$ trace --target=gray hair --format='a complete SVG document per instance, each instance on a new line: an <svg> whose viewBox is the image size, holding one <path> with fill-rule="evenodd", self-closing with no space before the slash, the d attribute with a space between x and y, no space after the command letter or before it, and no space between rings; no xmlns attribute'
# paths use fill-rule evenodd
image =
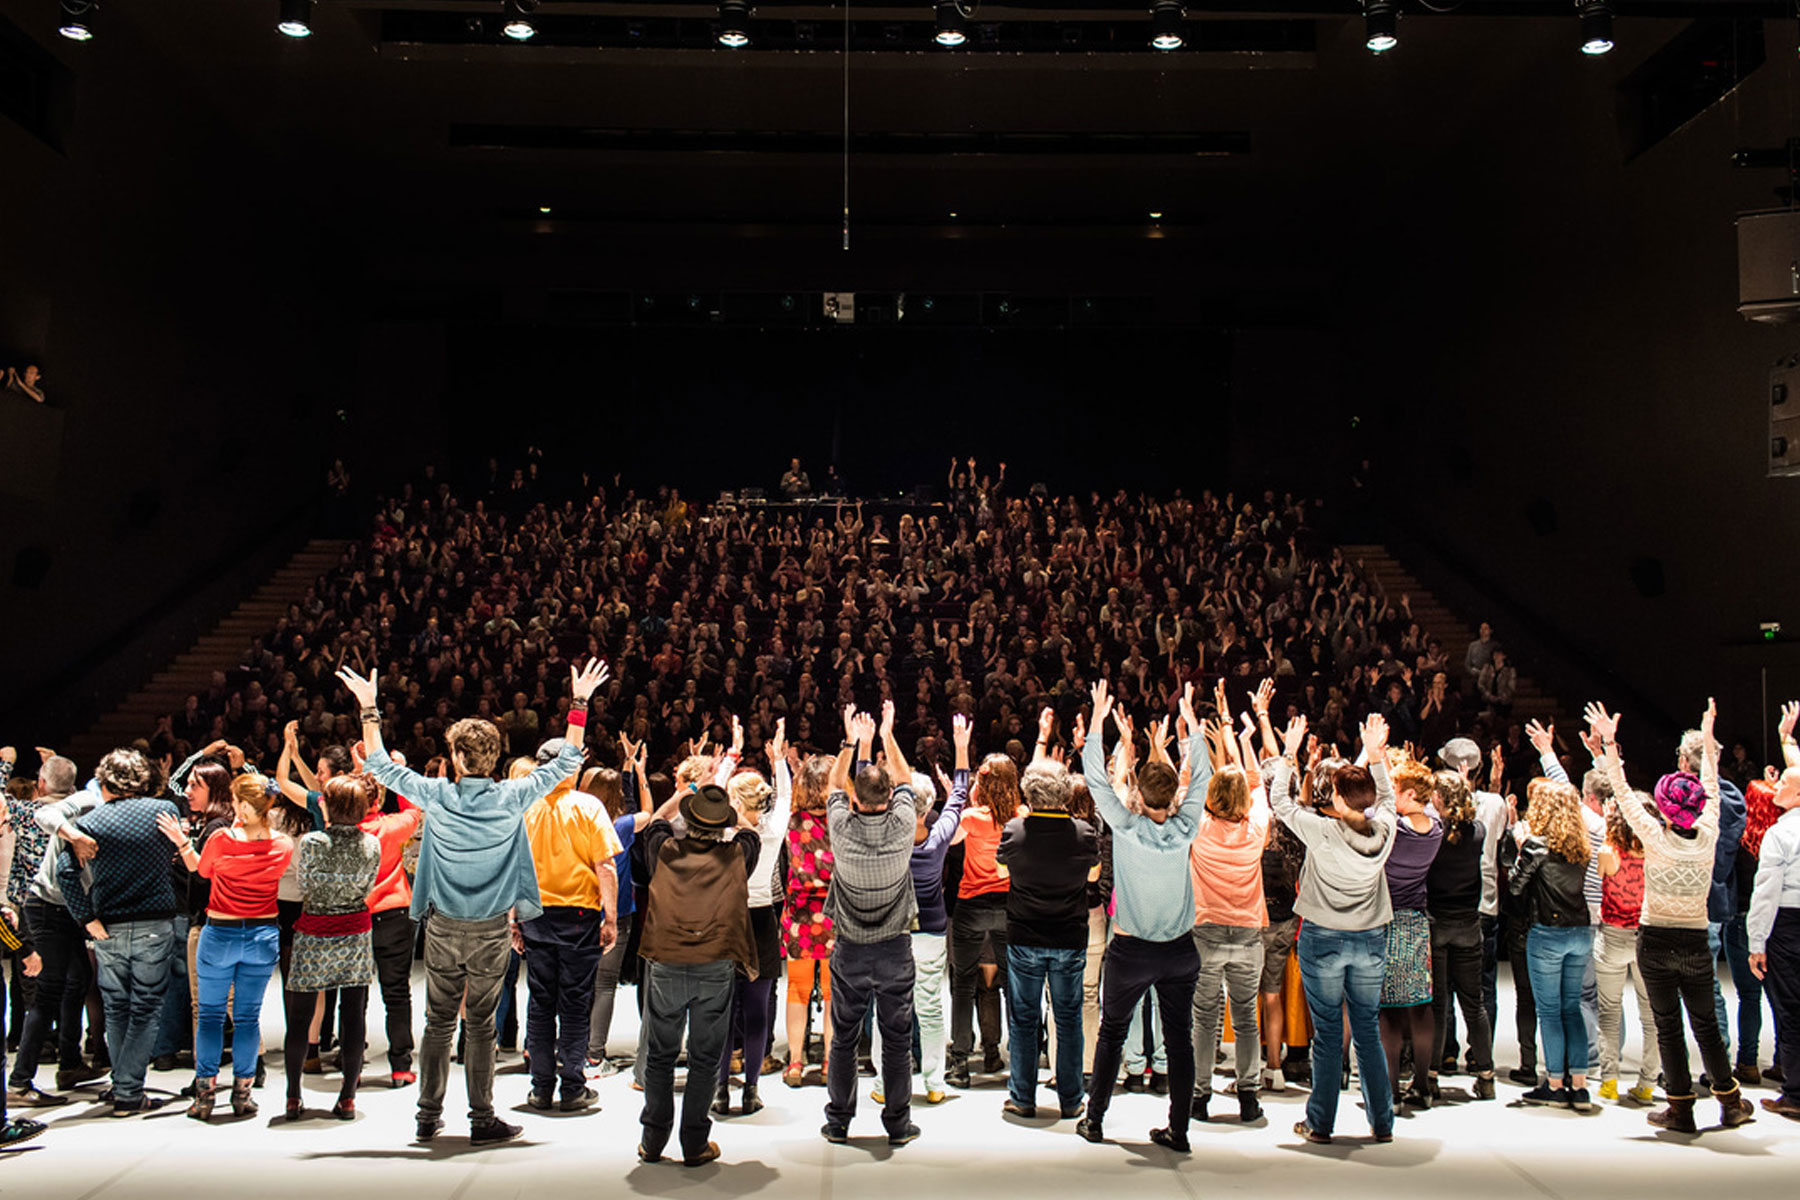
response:
<svg viewBox="0 0 1800 1200"><path fill-rule="evenodd" d="M1595 768L1588 771L1583 777L1582 784L1584 795L1603 803L1614 798L1610 776L1600 768Z"/></svg>
<svg viewBox="0 0 1800 1200"><path fill-rule="evenodd" d="M1705 742L1699 730L1688 730L1683 733L1679 742L1677 754L1678 760L1677 765L1679 769L1696 773L1700 772L1704 757Z"/></svg>
<svg viewBox="0 0 1800 1200"><path fill-rule="evenodd" d="M1069 772L1059 764L1036 763L1030 766L1021 779L1020 786L1024 801L1031 811L1062 812L1067 810L1072 788Z"/></svg>
<svg viewBox="0 0 1800 1200"><path fill-rule="evenodd" d="M915 770L911 776L910 784L916 798L916 805L919 812L924 813L935 807L938 799L935 783L927 774Z"/></svg>
<svg viewBox="0 0 1800 1200"><path fill-rule="evenodd" d="M72 760L61 756L53 756L44 762L38 774L38 781L47 796L60 798L73 794L77 780L77 766Z"/></svg>
<svg viewBox="0 0 1800 1200"><path fill-rule="evenodd" d="M143 753L135 749L119 748L105 755L96 767L95 777L100 786L116 797L134 797L146 795L153 791L157 773Z"/></svg>

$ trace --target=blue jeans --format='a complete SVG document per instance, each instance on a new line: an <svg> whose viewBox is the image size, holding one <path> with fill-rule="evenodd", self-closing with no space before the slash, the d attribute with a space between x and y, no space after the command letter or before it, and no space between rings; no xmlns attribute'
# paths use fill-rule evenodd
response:
<svg viewBox="0 0 1800 1200"><path fill-rule="evenodd" d="M1048 986L1050 1008L1056 1031L1056 1084L1061 1108L1071 1110L1082 1100L1082 981L1085 968L1085 948L1051 948L1008 944L1008 991L1011 998L1009 1097L1017 1104L1035 1108L1039 1036L1044 992Z"/></svg>
<svg viewBox="0 0 1800 1200"><path fill-rule="evenodd" d="M196 1077L209 1080L217 1076L221 1056L224 1022L229 1001L233 1023L233 1077L243 1079L254 1077L260 1048L260 1017L267 985L279 959L279 928L275 924L231 927L209 924L201 930L196 953L196 973L198 981L198 1021L195 1039Z"/></svg>
<svg viewBox="0 0 1800 1200"><path fill-rule="evenodd" d="M1307 1125L1317 1133L1330 1134L1334 1128L1342 1064L1344 1008L1348 1006L1351 1031L1357 1057L1362 1095L1372 1131L1378 1135L1392 1133L1395 1117L1386 1060L1379 1033L1380 994L1385 972L1385 928L1352 932L1324 929L1308 921L1303 923L1296 947L1307 1002L1314 1029L1311 1052L1314 1085L1307 1101Z"/></svg>
<svg viewBox="0 0 1800 1200"><path fill-rule="evenodd" d="M1143 1075L1146 1069L1157 1074L1167 1074L1167 1052L1156 993L1153 989L1146 992L1142 1000L1132 1010L1124 1044L1122 1062L1126 1076ZM1145 1051L1146 1021L1148 1025L1149 1053Z"/></svg>
<svg viewBox="0 0 1800 1200"><path fill-rule="evenodd" d="M710 1113L718 1064L726 1041L736 965L728 960L688 966L647 961L643 964L645 1069L642 1148L649 1157L661 1154L675 1128L674 1067L681 1045L684 1024L687 1032L689 1085L684 1088L679 1137L683 1157L695 1157L706 1152L712 1123ZM746 1070L755 1070L757 1065L747 1062Z"/></svg>
<svg viewBox="0 0 1800 1200"><path fill-rule="evenodd" d="M1587 1073L1589 1047L1582 1003L1583 984L1592 958L1593 931L1591 926L1567 927L1532 925L1527 938L1527 964L1544 1046L1545 1068L1551 1087L1561 1086L1566 1075Z"/></svg>
<svg viewBox="0 0 1800 1200"><path fill-rule="evenodd" d="M171 961L171 971L158 1022L158 1031L152 1050L152 1058L172 1055L189 1045L194 1032L194 1016L188 983L186 949L191 919L185 914L178 914L173 918L175 948Z"/></svg>
<svg viewBox="0 0 1800 1200"><path fill-rule="evenodd" d="M1715 1015L1721 1039L1729 1056L1731 1048L1731 1027L1721 985L1718 978L1717 965L1724 951L1724 927L1722 923L1709 922L1707 929L1708 948L1714 965L1712 987Z"/></svg>
<svg viewBox="0 0 1800 1200"><path fill-rule="evenodd" d="M99 985L103 1000L108 1051L111 1058L114 1099L118 1103L134 1103L142 1099L145 1075L158 1029L160 1013L175 953L172 919L121 922L108 928L108 938L94 942Z"/></svg>
<svg viewBox="0 0 1800 1200"><path fill-rule="evenodd" d="M1747 914L1739 912L1724 930L1725 949L1737 997L1738 1017L1737 1064L1755 1066L1759 1064L1763 1020L1762 1015L1764 984L1748 967ZM1779 1046L1779 1033L1777 1029L1774 1043ZM1771 1012L1774 1002L1771 996Z"/></svg>

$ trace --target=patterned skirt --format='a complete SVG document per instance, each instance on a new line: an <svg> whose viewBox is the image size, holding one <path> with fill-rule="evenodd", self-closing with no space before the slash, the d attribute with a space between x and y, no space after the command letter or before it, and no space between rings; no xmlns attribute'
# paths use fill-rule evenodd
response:
<svg viewBox="0 0 1800 1200"><path fill-rule="evenodd" d="M1385 954L1385 972L1380 998L1381 1007L1410 1007L1431 1002L1434 997L1431 964L1430 925L1427 914L1420 910L1396 908L1386 931Z"/></svg>
<svg viewBox="0 0 1800 1200"><path fill-rule="evenodd" d="M325 936L296 932L285 990L295 992L310 992L341 988L367 987L374 981L374 968L370 933L364 932L333 936Z"/></svg>

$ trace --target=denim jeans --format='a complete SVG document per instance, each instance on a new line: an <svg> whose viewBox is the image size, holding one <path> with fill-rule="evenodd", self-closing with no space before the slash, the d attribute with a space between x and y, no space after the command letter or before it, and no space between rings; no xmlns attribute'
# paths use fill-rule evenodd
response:
<svg viewBox="0 0 1800 1200"><path fill-rule="evenodd" d="M913 993L913 1008L919 1043L920 1072L927 1092L945 1092L946 1049L945 1017L946 973L948 942L947 934L918 932L910 935L915 974ZM873 1031L871 1055L875 1062L882 1061L882 1034L878 1023Z"/></svg>
<svg viewBox="0 0 1800 1200"><path fill-rule="evenodd" d="M618 937L612 949L602 956L596 974L593 1004L590 1013L588 1057L593 1061L605 1058L620 977L626 966L635 914L624 914L617 917Z"/></svg>
<svg viewBox="0 0 1800 1200"><path fill-rule="evenodd" d="M1533 924L1527 936L1527 960L1544 1049L1544 1068L1552 1087L1560 1086L1566 1075L1586 1074L1588 1059L1587 1031L1582 1009L1582 986L1592 956L1593 936L1592 926L1562 927Z"/></svg>
<svg viewBox="0 0 1800 1200"><path fill-rule="evenodd" d="M1307 1002L1314 1029L1310 1052L1314 1084L1306 1105L1307 1125L1321 1135L1334 1131L1343 1053L1344 1012L1347 1007L1359 1071L1360 1085L1371 1130L1378 1135L1391 1134L1395 1119L1386 1058L1379 1035L1380 994L1385 972L1385 928L1357 931L1332 931L1308 921L1303 923L1296 947Z"/></svg>
<svg viewBox="0 0 1800 1200"><path fill-rule="evenodd" d="M521 923L528 994L525 1046L530 1058L532 1090L546 1097L552 1094L560 1078L562 1095L572 1100L584 1091L593 989L602 952L600 941L601 913L596 909L550 906L537 918Z"/></svg>
<svg viewBox="0 0 1800 1200"><path fill-rule="evenodd" d="M707 1148L712 1123L710 1111L719 1061L725 1044L736 965L729 960L687 966L646 961L643 965L645 1069L642 1146L647 1156L661 1155L674 1127L674 1068L686 1027L688 1052L688 1082L683 1094L679 1141L684 1158L701 1155Z"/></svg>
<svg viewBox="0 0 1800 1200"><path fill-rule="evenodd" d="M890 1136L902 1135L910 1121L912 997L916 973L908 934L873 943L836 941L830 963L832 995L830 1010L834 1046L839 1050L830 1056L827 1074L828 1096L825 1112L827 1123L847 1127L856 1112L857 1062L853 1051L871 1007L882 1034L882 1059L879 1068L884 1100L882 1121Z"/></svg>
<svg viewBox="0 0 1800 1200"><path fill-rule="evenodd" d="M195 1030L195 1015L191 1000L186 949L191 920L185 913L173 917L175 948L171 956L171 973L165 992L156 1036L152 1049L152 1058L173 1054L191 1046Z"/></svg>
<svg viewBox="0 0 1800 1200"><path fill-rule="evenodd" d="M33 1003L25 1021L10 1081L11 1090L22 1091L33 1085L47 1028L54 1022L57 1034L59 1068L72 1069L82 1066L81 1025L90 978L84 931L76 925L65 907L30 898L24 903L24 916L42 961Z"/></svg>
<svg viewBox="0 0 1800 1200"><path fill-rule="evenodd" d="M1085 966L1085 947L1060 949L1008 943L1008 990L1011 997L1009 1039L1009 1098L1017 1104L1035 1108L1037 1088L1039 1036L1044 997L1047 987L1052 1018L1057 1032L1056 1085L1060 1107L1071 1111L1083 1096L1081 1073L1082 1035L1081 1025L1082 979Z"/></svg>
<svg viewBox="0 0 1800 1200"><path fill-rule="evenodd" d="M1731 1046L1731 1028L1727 1009L1718 977L1717 967L1724 950L1724 926L1720 923L1709 923L1707 930L1707 944L1713 968L1712 975L1712 988L1715 1019L1721 1040L1729 1057Z"/></svg>
<svg viewBox="0 0 1800 1200"><path fill-rule="evenodd" d="M1192 1047L1196 1066L1196 1093L1210 1093L1215 1050L1219 1044L1224 1008L1222 994L1229 1002L1233 1025L1237 1090L1256 1090L1261 1049L1257 1034L1257 1002L1264 957L1261 928L1204 924L1194 927L1193 936L1201 963L1194 994Z"/></svg>
<svg viewBox="0 0 1800 1200"><path fill-rule="evenodd" d="M1169 1125L1172 1134L1185 1135L1191 1119L1191 1096L1195 1075L1191 1039L1191 1010L1194 986L1200 965L1191 935L1186 934L1162 943L1120 934L1114 937L1106 952L1102 980L1102 1017L1097 1043L1089 1105L1089 1120L1097 1127L1105 1121L1133 1012L1141 1010L1143 998L1153 990L1163 1016L1170 1096Z"/></svg>
<svg viewBox="0 0 1800 1200"><path fill-rule="evenodd" d="M492 1090L496 1052L494 1016L505 971L512 955L508 915L504 914L478 921L460 921L433 912L426 919L424 958L426 973L426 1013L424 1033L420 1046L418 1119L431 1120L441 1118L448 1081L451 1051L460 1006L466 1031L465 1079L471 1123L478 1124L493 1119Z"/></svg>
<svg viewBox="0 0 1800 1200"><path fill-rule="evenodd" d="M1637 958L1637 935L1634 929L1605 925L1599 928L1593 959L1597 982L1600 1049L1599 1077L1603 1081L1618 1079L1624 1043L1624 987L1629 980L1636 994L1643 1046L1638 1077L1638 1087L1654 1088L1660 1069L1660 1052L1652 1009L1641 966Z"/></svg>
<svg viewBox="0 0 1800 1200"><path fill-rule="evenodd" d="M1749 968L1748 956L1747 915L1740 911L1724 929L1724 945L1737 999L1738 1020L1735 1062L1743 1065L1756 1066L1760 1063L1764 985ZM1772 1041L1778 1042L1779 1030Z"/></svg>
<svg viewBox="0 0 1800 1200"><path fill-rule="evenodd" d="M93 942L106 1023L106 1042L112 1065L114 1102L132 1103L142 1099L145 1075L152 1052L176 951L173 920L166 919L124 922L108 927L108 938Z"/></svg>
<svg viewBox="0 0 1800 1200"><path fill-rule="evenodd" d="M1152 989L1145 992L1141 1000L1131 1011L1122 1051L1122 1065L1125 1076L1143 1075L1147 1069L1159 1075L1166 1075L1168 1069L1167 1048L1156 990ZM1150 1048L1146 1052L1146 1037Z"/></svg>
<svg viewBox="0 0 1800 1200"><path fill-rule="evenodd" d="M208 924L201 930L196 962L199 991L199 1017L195 1040L196 1077L211 1080L219 1072L225 1016L229 997L233 1024L233 1070L235 1079L254 1077L260 1048L260 1018L267 984L279 960L279 929L275 924L233 927Z"/></svg>

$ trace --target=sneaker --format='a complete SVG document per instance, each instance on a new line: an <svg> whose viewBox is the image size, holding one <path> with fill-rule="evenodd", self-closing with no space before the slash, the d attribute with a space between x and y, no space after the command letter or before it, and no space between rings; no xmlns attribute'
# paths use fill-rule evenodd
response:
<svg viewBox="0 0 1800 1200"><path fill-rule="evenodd" d="M925 1102L929 1105L939 1105L945 1102L947 1096L945 1092L937 1089L927 1089L925 1096Z"/></svg>
<svg viewBox="0 0 1800 1200"><path fill-rule="evenodd" d="M1585 1087L1568 1089L1566 1093L1568 1104L1573 1111L1584 1114L1593 1112L1596 1108L1590 1097L1589 1091Z"/></svg>
<svg viewBox="0 0 1800 1200"><path fill-rule="evenodd" d="M1149 1077L1148 1085L1149 1093L1157 1095L1168 1095L1168 1077L1167 1073L1152 1070Z"/></svg>
<svg viewBox="0 0 1800 1200"><path fill-rule="evenodd" d="M1539 1082L1538 1076L1535 1069L1529 1069L1522 1066L1513 1070L1508 1073L1508 1078L1511 1082L1527 1087L1535 1087Z"/></svg>
<svg viewBox="0 0 1800 1200"><path fill-rule="evenodd" d="M1521 1100L1525 1105L1564 1108L1570 1107L1568 1091L1561 1087L1553 1088L1544 1084L1533 1088L1522 1095Z"/></svg>
<svg viewBox="0 0 1800 1200"><path fill-rule="evenodd" d="M609 1059L601 1058L597 1059L590 1057L588 1061L588 1073L591 1078L608 1078L620 1072L622 1068L619 1064Z"/></svg>
<svg viewBox="0 0 1800 1200"><path fill-rule="evenodd" d="M528 1093L527 1102L528 1106L535 1110L548 1111L554 1107L553 1098L550 1093L533 1090Z"/></svg>
<svg viewBox="0 0 1800 1200"><path fill-rule="evenodd" d="M1629 1089L1626 1094L1627 1098L1641 1105L1648 1106L1654 1104L1656 1099L1654 1089L1646 1084Z"/></svg>
<svg viewBox="0 0 1800 1200"><path fill-rule="evenodd" d="M821 1127L821 1134L827 1142L834 1144L845 1144L848 1140L848 1130L846 1125L828 1123Z"/></svg>
<svg viewBox="0 0 1800 1200"><path fill-rule="evenodd" d="M1076 1133L1086 1141L1090 1143L1100 1143L1105 1140L1102 1125L1096 1120L1090 1116L1079 1121L1076 1127Z"/></svg>
<svg viewBox="0 0 1800 1200"><path fill-rule="evenodd" d="M413 1085L417 1083L417 1076L415 1072L409 1070L392 1072L390 1078L391 1088L398 1089Z"/></svg>
<svg viewBox="0 0 1800 1200"><path fill-rule="evenodd" d="M1598 1097L1603 1100L1614 1101L1618 1100L1618 1085L1616 1079L1609 1079L1602 1082L1598 1089Z"/></svg>
<svg viewBox="0 0 1800 1200"><path fill-rule="evenodd" d="M129 1101L114 1100L110 1116L117 1118L127 1118L152 1112L161 1107L165 1101L143 1096L135 1100Z"/></svg>
<svg viewBox="0 0 1800 1200"><path fill-rule="evenodd" d="M1286 1081L1282 1070L1277 1068L1272 1070L1264 1070L1263 1075L1263 1089L1278 1094L1286 1091Z"/></svg>
<svg viewBox="0 0 1800 1200"><path fill-rule="evenodd" d="M444 1122L438 1118L419 1118L416 1123L415 1142L426 1143L433 1141L436 1135L444 1129Z"/></svg>
<svg viewBox="0 0 1800 1200"><path fill-rule="evenodd" d="M1035 1119L1037 1115L1036 1106L1031 1104L1023 1104L1009 1098L1003 1104L1003 1113L1009 1115L1023 1119Z"/></svg>
<svg viewBox="0 0 1800 1200"><path fill-rule="evenodd" d="M871 1100L874 1104L881 1105L885 1105L885 1095L879 1085L872 1089L870 1096Z"/></svg>
<svg viewBox="0 0 1800 1200"><path fill-rule="evenodd" d="M0 1147L8 1147L19 1144L41 1135L48 1128L44 1123L24 1118L14 1118L0 1125Z"/></svg>
<svg viewBox="0 0 1800 1200"><path fill-rule="evenodd" d="M889 1132L888 1141L890 1147L900 1147L911 1143L920 1137L921 1132L918 1126L909 1122L900 1132Z"/></svg>
<svg viewBox="0 0 1800 1200"><path fill-rule="evenodd" d="M1168 1128L1155 1128L1150 1131L1149 1136L1152 1143L1176 1153L1188 1154L1192 1150L1186 1133L1177 1133Z"/></svg>
<svg viewBox="0 0 1800 1200"><path fill-rule="evenodd" d="M1475 1080L1473 1095L1476 1100L1495 1100L1495 1080L1492 1072L1477 1073Z"/></svg>
<svg viewBox="0 0 1800 1200"><path fill-rule="evenodd" d="M584 1111L594 1106L598 1099L598 1095L593 1089L584 1087L580 1092L572 1096L564 1095L557 1105L561 1112L573 1112Z"/></svg>
<svg viewBox="0 0 1800 1200"><path fill-rule="evenodd" d="M28 1085L20 1091L8 1090L6 1094L6 1103L9 1108L35 1108L54 1107L69 1104L69 1097L44 1092L34 1085Z"/></svg>
<svg viewBox="0 0 1800 1200"><path fill-rule="evenodd" d="M689 1156L684 1156L682 1160L683 1166L691 1168L702 1166L718 1159L721 1154L720 1148L716 1142L709 1141L706 1146L700 1153Z"/></svg>
<svg viewBox="0 0 1800 1200"><path fill-rule="evenodd" d="M948 1086L962 1090L968 1090L971 1086L971 1074L966 1064L951 1065L946 1072L946 1082Z"/></svg>
<svg viewBox="0 0 1800 1200"><path fill-rule="evenodd" d="M471 1125L471 1145L484 1145L497 1144L513 1140L522 1134L523 1130L521 1126L513 1125L496 1118L491 1118L486 1121Z"/></svg>

